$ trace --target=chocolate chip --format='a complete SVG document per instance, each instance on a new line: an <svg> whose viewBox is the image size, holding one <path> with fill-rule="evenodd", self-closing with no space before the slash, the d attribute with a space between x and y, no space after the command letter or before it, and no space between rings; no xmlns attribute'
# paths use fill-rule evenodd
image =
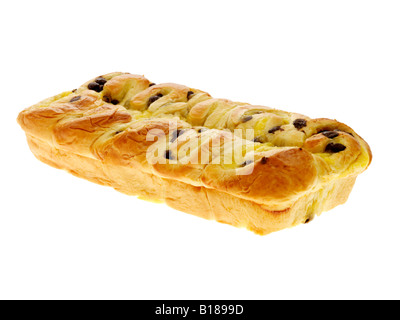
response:
<svg viewBox="0 0 400 320"><path fill-rule="evenodd" d="M252 117L254 116L246 116L242 118L242 122L244 123L249 121L254 118Z"/></svg>
<svg viewBox="0 0 400 320"><path fill-rule="evenodd" d="M161 94L156 94L158 95L151 96L148 101L148 106L155 102L156 101L164 95Z"/></svg>
<svg viewBox="0 0 400 320"><path fill-rule="evenodd" d="M103 99L104 101L108 103L113 103L111 104L115 105L119 104L119 101L115 99L110 99L112 98L108 96L104 96Z"/></svg>
<svg viewBox="0 0 400 320"><path fill-rule="evenodd" d="M247 160L245 161L241 164L239 165L242 167L244 167L253 163L253 161L251 160Z"/></svg>
<svg viewBox="0 0 400 320"><path fill-rule="evenodd" d="M333 131L324 131L320 133L324 134L323 135L330 139L332 139L340 135L338 134L340 133Z"/></svg>
<svg viewBox="0 0 400 320"><path fill-rule="evenodd" d="M117 131L116 130L115 135L117 135L123 131L121 130Z"/></svg>
<svg viewBox="0 0 400 320"><path fill-rule="evenodd" d="M346 146L342 145L344 144L336 143L330 143L326 146L325 151L325 152L336 153L340 152L346 149Z"/></svg>
<svg viewBox="0 0 400 320"><path fill-rule="evenodd" d="M69 101L71 102L74 102L80 100L81 98L81 96L77 96L73 98Z"/></svg>
<svg viewBox="0 0 400 320"><path fill-rule="evenodd" d="M187 100L189 100L194 93L193 91L188 91L187 96Z"/></svg>
<svg viewBox="0 0 400 320"><path fill-rule="evenodd" d="M310 214L304 222L304 224L306 224L312 221L315 217L315 213L311 213L313 214Z"/></svg>
<svg viewBox="0 0 400 320"><path fill-rule="evenodd" d="M307 126L307 121L303 119L296 119L293 123L294 127L299 130L302 129L302 128Z"/></svg>
<svg viewBox="0 0 400 320"><path fill-rule="evenodd" d="M104 85L107 81L106 79L102 77L99 77L95 79L95 82L101 85Z"/></svg>
<svg viewBox="0 0 400 320"><path fill-rule="evenodd" d="M172 160L174 159L174 158L171 151L170 150L166 150L165 153L164 157L167 159Z"/></svg>
<svg viewBox="0 0 400 320"><path fill-rule="evenodd" d="M78 90L76 89L74 89L73 88L72 93L74 93Z"/></svg>
<svg viewBox="0 0 400 320"><path fill-rule="evenodd" d="M198 133L200 133L204 132L208 130L208 128L200 128L199 130L198 128Z"/></svg>
<svg viewBox="0 0 400 320"><path fill-rule="evenodd" d="M155 83L151 83L150 82L149 87L156 85Z"/></svg>
<svg viewBox="0 0 400 320"><path fill-rule="evenodd" d="M90 84L89 82L88 89L98 92L101 92L103 89L103 85L101 85L96 82L91 82Z"/></svg>
<svg viewBox="0 0 400 320"><path fill-rule="evenodd" d="M261 164L263 164L263 165L267 163L269 159L268 157L263 157L261 160Z"/></svg>
<svg viewBox="0 0 400 320"><path fill-rule="evenodd" d="M282 126L276 126L274 127L267 132L272 134L276 133L275 132L279 130L279 131L283 131L285 130L280 127Z"/></svg>
<svg viewBox="0 0 400 320"><path fill-rule="evenodd" d="M172 133L172 137L170 141L172 143L182 134L184 133L184 130L178 130L180 129L176 130Z"/></svg>
<svg viewBox="0 0 400 320"><path fill-rule="evenodd" d="M262 143L261 137L257 137L252 140L254 142Z"/></svg>

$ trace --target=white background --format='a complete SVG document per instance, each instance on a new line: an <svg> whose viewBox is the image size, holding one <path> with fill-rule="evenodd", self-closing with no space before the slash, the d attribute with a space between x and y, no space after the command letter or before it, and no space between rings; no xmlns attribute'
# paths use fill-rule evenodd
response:
<svg viewBox="0 0 400 320"><path fill-rule="evenodd" d="M37 1L3 1L0 6L1 54L1 129L0 298L9 299L399 299L400 277L400 224L398 163L400 154L400 1L134 1ZM41 163L31 154L16 120L19 111L43 99L63 91L75 88L92 77L115 71L143 74L155 83L174 82L202 89L217 97L266 105L315 117L329 117L347 123L370 143L374 156L371 167L360 176L347 203L317 218L311 223L262 237L247 231L208 221L171 209L164 205L149 203L75 177Z"/></svg>

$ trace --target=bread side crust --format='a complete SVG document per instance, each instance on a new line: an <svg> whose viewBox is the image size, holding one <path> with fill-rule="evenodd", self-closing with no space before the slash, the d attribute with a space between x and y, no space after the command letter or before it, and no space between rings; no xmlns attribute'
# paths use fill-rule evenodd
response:
<svg viewBox="0 0 400 320"><path fill-rule="evenodd" d="M352 175L331 181L318 190L309 191L283 209L278 211L266 205L241 198L225 192L200 186L195 186L179 181L158 176L143 171L139 168L107 164L97 159L76 154L68 150L58 149L46 142L31 135L27 134L27 140L32 152L39 160L56 168L65 170L78 177L103 185L112 187L118 191L130 195L137 196L142 199L155 202L164 202L172 208L209 220L213 220L241 228L245 228L259 235L264 235L300 224L311 221L315 216L346 202L358 175Z"/></svg>

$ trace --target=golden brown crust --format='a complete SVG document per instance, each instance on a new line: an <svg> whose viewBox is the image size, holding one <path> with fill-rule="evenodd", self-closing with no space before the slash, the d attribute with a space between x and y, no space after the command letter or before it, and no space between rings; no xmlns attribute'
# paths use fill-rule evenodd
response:
<svg viewBox="0 0 400 320"><path fill-rule="evenodd" d="M274 154L269 157L264 157L257 160L248 166L253 166L253 173L249 175L237 175L234 169L226 170L221 177L221 171L218 165L208 165L205 169L202 177L202 181L206 187L224 191L244 198L262 203L289 202L294 196L299 197L308 191L316 183L317 177L317 172L313 156L308 152L302 149L297 148L293 148Z"/></svg>
<svg viewBox="0 0 400 320"><path fill-rule="evenodd" d="M159 199L181 210L236 225L239 219L235 210L221 209L216 197L230 202L241 201L248 203L250 215L260 211L253 206L262 206L263 211L282 216L285 211L296 215L290 219L298 220L300 213L298 203L329 189L337 181L354 181L356 176L367 168L373 157L368 144L347 125L328 119L312 119L300 114L221 99L215 99L205 92L184 86L170 83L155 85L142 76L123 73L113 73L90 80L74 92L69 91L43 101L21 112L18 117L18 122L25 131L37 157L57 167L69 170L79 176L108 185L129 194L146 194L146 190L127 186L125 181L122 188L118 179L125 179L122 173L134 172L159 185L165 180L173 191L168 197L165 189ZM179 188L190 190L200 198L202 203L208 203L208 209L188 209L184 198L184 190L179 194ZM74 166L46 153L55 151L88 160L82 161L80 169ZM262 229L264 234L269 226L258 226L256 221L246 223L253 230ZM325 209L339 203L328 197L320 207ZM103 170L96 179L96 170ZM148 183L145 188L152 190L152 186ZM41 149L34 147L41 144Z"/></svg>

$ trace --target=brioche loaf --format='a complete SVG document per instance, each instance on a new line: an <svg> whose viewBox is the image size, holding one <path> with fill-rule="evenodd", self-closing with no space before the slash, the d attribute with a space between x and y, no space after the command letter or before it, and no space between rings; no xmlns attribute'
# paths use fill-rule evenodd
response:
<svg viewBox="0 0 400 320"><path fill-rule="evenodd" d="M142 76L125 73L111 73L91 80L75 90L65 92L45 100L21 112L17 119L26 134L29 146L36 157L45 163L91 181L114 188L121 192L148 200L167 203L171 207L197 216L248 229L262 235L312 220L314 216L343 203L347 200L357 176L369 166L372 156L369 145L347 125L330 119L311 119L303 115L261 106L215 98L203 91L172 83L154 84Z"/></svg>

